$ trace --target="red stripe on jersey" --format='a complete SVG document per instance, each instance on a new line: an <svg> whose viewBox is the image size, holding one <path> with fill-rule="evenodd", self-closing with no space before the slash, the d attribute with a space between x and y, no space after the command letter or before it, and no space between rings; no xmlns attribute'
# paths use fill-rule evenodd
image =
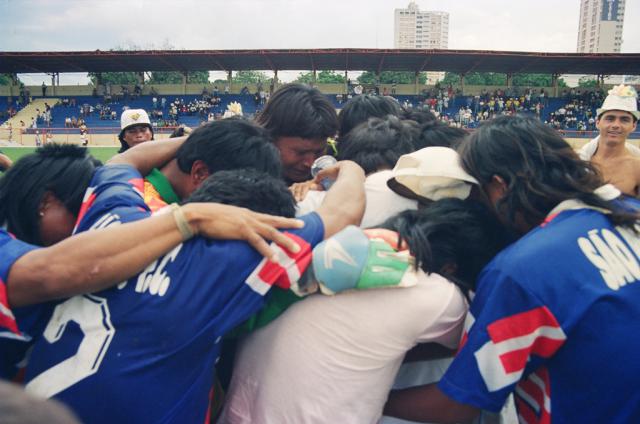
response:
<svg viewBox="0 0 640 424"><path fill-rule="evenodd" d="M86 214L88 210L93 204L95 201L96 197L97 197L95 193L91 193L89 197L82 203L75 225L77 227L82 220Z"/></svg>
<svg viewBox="0 0 640 424"><path fill-rule="evenodd" d="M537 336L532 344L521 349L510 351L500 355L500 360L503 366L504 370L508 373L520 371L525 367L529 357L535 355L547 358L553 355L563 344L564 340L553 339L542 336Z"/></svg>
<svg viewBox="0 0 640 424"><path fill-rule="evenodd" d="M541 327L551 327L560 328L559 324L551 312L544 306L533 309L529 311L520 313L495 321L487 326L487 331L494 343L498 343L510 339L527 335L535 331Z"/></svg>
<svg viewBox="0 0 640 424"><path fill-rule="evenodd" d="M144 180L141 178L133 178L127 181L130 184L141 193L145 192L144 191Z"/></svg>
<svg viewBox="0 0 640 424"><path fill-rule="evenodd" d="M4 328L10 331L15 334L19 335L21 334L18 329L17 324L14 317L6 314L3 310L10 311L6 291L6 286L2 280L0 280L0 328Z"/></svg>
<svg viewBox="0 0 640 424"><path fill-rule="evenodd" d="M282 252L287 256L284 261L280 260L283 264L265 261L263 266L258 273L258 277L264 282L271 285L275 285L281 288L288 290L295 281L291 281L287 268L296 267L298 277L302 274L309 264L311 260L311 245L305 240L294 234L289 233L285 233L285 235L295 241L300 247L300 252L294 253L282 248Z"/></svg>
<svg viewBox="0 0 640 424"><path fill-rule="evenodd" d="M515 392L515 399L519 415L526 417L536 417L533 420L529 419L526 421L534 423L547 424L551 423L550 386L550 381L548 371L545 367L541 367L535 372L529 375L526 380L520 382Z"/></svg>
<svg viewBox="0 0 640 424"><path fill-rule="evenodd" d="M539 423L539 418L535 411L531 407L528 403L524 402L521 398L517 397L515 399L515 403L520 424L534 424Z"/></svg>

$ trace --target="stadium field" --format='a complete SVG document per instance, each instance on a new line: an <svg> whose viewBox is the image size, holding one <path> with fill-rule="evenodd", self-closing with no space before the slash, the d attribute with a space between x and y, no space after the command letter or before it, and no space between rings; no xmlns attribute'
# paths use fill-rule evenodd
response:
<svg viewBox="0 0 640 424"><path fill-rule="evenodd" d="M89 150L92 155L104 163L112 157L117 153L118 147L89 147ZM10 157L14 162L21 157L34 151L36 147L0 147L0 151Z"/></svg>

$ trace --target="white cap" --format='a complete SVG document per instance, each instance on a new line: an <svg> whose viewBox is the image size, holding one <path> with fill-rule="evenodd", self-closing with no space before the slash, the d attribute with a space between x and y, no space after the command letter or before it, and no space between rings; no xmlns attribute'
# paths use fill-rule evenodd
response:
<svg viewBox="0 0 640 424"><path fill-rule="evenodd" d="M477 180L464 171L460 163L460 157L455 150L445 147L434 146L424 148L415 152L401 156L393 169L392 178L386 183L390 188L402 196L420 199L437 200L448 197L454 197L462 199L466 199L469 195L473 184L478 184Z"/></svg>
<svg viewBox="0 0 640 424"><path fill-rule="evenodd" d="M608 91L608 95L602 105L601 108L597 109L597 114L598 118L605 112L614 110L625 111L631 113L637 121L640 117L637 107L637 91L632 87L621 84Z"/></svg>
<svg viewBox="0 0 640 424"><path fill-rule="evenodd" d="M141 109L128 109L122 112L121 119L121 131L123 131L130 126L144 124L151 126L150 120L148 115L145 110Z"/></svg>

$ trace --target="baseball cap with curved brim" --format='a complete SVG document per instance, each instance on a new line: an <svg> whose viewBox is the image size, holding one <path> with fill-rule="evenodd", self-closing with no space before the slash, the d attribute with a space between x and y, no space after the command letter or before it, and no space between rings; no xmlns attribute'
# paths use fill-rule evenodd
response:
<svg viewBox="0 0 640 424"><path fill-rule="evenodd" d="M419 200L429 200L433 201L448 197L454 197L465 200L469 195L473 184L478 184L477 180L464 171L460 163L460 157L456 151L446 147L434 146L424 148L415 152L401 156L395 166L392 173L393 177L386 182L389 188L400 195L406 197Z"/></svg>

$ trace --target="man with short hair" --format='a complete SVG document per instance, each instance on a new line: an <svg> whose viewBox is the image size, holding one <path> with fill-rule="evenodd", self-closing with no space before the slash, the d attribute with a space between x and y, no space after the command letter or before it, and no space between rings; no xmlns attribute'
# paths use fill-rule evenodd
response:
<svg viewBox="0 0 640 424"><path fill-rule="evenodd" d="M256 119L257 123L266 128L274 139L274 143L280 152L283 168L283 176L287 184L306 181L311 178L310 171L311 166L315 159L326 153L327 139L335 136L338 130L338 119L334 107L320 91L305 84L292 83L283 86L270 98L265 107Z"/></svg>
<svg viewBox="0 0 640 424"><path fill-rule="evenodd" d="M211 174L218 171L246 168L253 168L279 178L282 169L275 165L279 163L278 151L271 142L271 138L266 130L251 122L241 118L232 118L211 122L199 127L190 134L177 149L175 157L159 169L155 168L146 176L144 190L145 200L153 212L169 203L177 203L188 196Z"/></svg>
<svg viewBox="0 0 640 424"><path fill-rule="evenodd" d="M590 160L599 170L606 181L611 183L627 195L640 196L640 150L627 142L627 138L636 128L638 119L640 115L637 109L637 94L633 87L620 85L611 89L601 108L597 110L596 126L600 133L598 137L587 144L580 151L580 157L584 160Z"/></svg>

